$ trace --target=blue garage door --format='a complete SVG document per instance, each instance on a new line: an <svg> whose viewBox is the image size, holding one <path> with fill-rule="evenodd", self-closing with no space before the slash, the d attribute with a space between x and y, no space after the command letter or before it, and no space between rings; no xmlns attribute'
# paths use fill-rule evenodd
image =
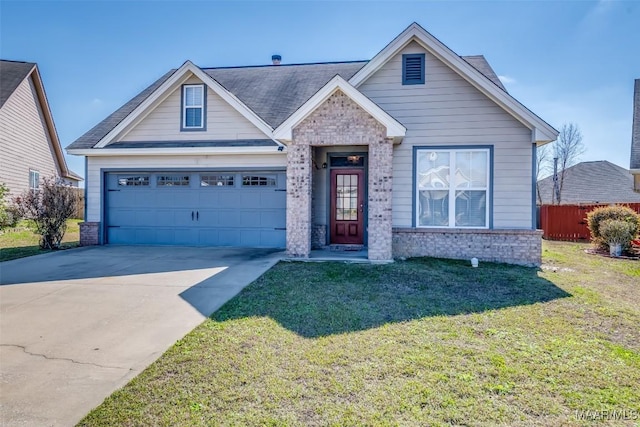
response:
<svg viewBox="0 0 640 427"><path fill-rule="evenodd" d="M130 244L255 247L285 248L286 202L286 172L172 172L145 173L107 173L106 208L107 242L114 244Z"/></svg>

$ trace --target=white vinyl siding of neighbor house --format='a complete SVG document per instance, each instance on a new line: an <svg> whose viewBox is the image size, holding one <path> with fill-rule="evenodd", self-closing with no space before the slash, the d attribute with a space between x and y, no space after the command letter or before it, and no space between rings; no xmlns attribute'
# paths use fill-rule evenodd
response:
<svg viewBox="0 0 640 427"><path fill-rule="evenodd" d="M206 107L206 130L197 132L181 131L181 112L182 108L181 97L182 85L176 89L135 126L117 140L129 142L140 141L176 141L199 140L229 140L252 139L264 139L269 138L236 110L209 88L207 88ZM203 84L200 80L192 76L185 84Z"/></svg>
<svg viewBox="0 0 640 427"><path fill-rule="evenodd" d="M394 147L393 170L393 227L412 227L414 178L413 167L413 146L447 146L494 145L493 182L493 228L532 228L532 138L531 131L446 65L413 41L357 88L406 127L407 131L402 143ZM425 53L425 85L402 85L402 53Z"/></svg>
<svg viewBox="0 0 640 427"><path fill-rule="evenodd" d="M59 176L60 172L55 159L55 153L47 129L32 78L30 77L22 81L5 103L0 110L0 182L4 183L9 187L11 196L17 196L29 188L30 170L38 171L40 178L52 176Z"/></svg>
<svg viewBox="0 0 640 427"><path fill-rule="evenodd" d="M86 221L95 222L101 221L101 214L102 208L101 203L102 197L101 178L100 174L102 169L154 171L173 170L222 170L235 170L267 168L271 169L276 168L284 170L286 166L286 152L268 155L245 155L237 154L231 155L157 156L138 156L88 157L86 182L87 186L87 204Z"/></svg>

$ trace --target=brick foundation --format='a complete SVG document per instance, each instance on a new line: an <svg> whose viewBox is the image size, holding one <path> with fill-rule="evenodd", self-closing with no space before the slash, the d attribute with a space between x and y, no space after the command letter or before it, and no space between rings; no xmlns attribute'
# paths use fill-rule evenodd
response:
<svg viewBox="0 0 640 427"><path fill-rule="evenodd" d="M323 225L314 224L312 226L311 245L312 249L319 249L327 246L327 226Z"/></svg>
<svg viewBox="0 0 640 427"><path fill-rule="evenodd" d="M541 265L541 230L459 230L437 229L393 228L393 254L395 258L424 256L457 259L470 259L474 257L486 262L500 262L534 267Z"/></svg>
<svg viewBox="0 0 640 427"><path fill-rule="evenodd" d="M80 246L86 246L99 245L99 234L100 222L83 222L79 223L80 239Z"/></svg>

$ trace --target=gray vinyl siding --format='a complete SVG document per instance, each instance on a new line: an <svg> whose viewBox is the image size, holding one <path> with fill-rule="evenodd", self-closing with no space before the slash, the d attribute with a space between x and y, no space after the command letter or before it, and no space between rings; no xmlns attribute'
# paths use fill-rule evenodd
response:
<svg viewBox="0 0 640 427"><path fill-rule="evenodd" d="M236 169L275 168L286 169L286 152L269 155L244 155L176 156L126 156L88 157L86 184L87 188L87 204L86 221L101 221L102 204L101 169L118 170L153 170L157 171L170 170L204 170L209 169L213 170Z"/></svg>
<svg viewBox="0 0 640 427"><path fill-rule="evenodd" d="M256 127L247 119L209 88L207 89L206 114L206 131L181 131L181 94L182 86L176 89L143 119L117 141L168 141L209 140L213 139L226 140L249 139L262 139L266 138L265 134ZM203 83L198 79L193 77L187 80L187 84L196 84Z"/></svg>
<svg viewBox="0 0 640 427"><path fill-rule="evenodd" d="M405 126L407 131L403 142L394 148L393 177L393 227L411 227L413 211L413 146L472 145L494 145L493 184L493 228L532 228L532 138L531 131L447 66L414 42L397 54L378 71L359 86L359 90ZM426 81L424 85L402 85L402 57L403 53L425 53Z"/></svg>
<svg viewBox="0 0 640 427"><path fill-rule="evenodd" d="M0 182L4 183L9 187L11 196L17 196L29 188L29 169L38 171L41 179L52 176L59 176L60 172L55 157L55 153L49 136L32 78L28 77L19 85L0 110Z"/></svg>

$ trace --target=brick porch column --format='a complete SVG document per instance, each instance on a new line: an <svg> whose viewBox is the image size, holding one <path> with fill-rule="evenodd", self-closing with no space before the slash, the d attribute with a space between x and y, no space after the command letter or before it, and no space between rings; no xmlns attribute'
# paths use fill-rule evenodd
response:
<svg viewBox="0 0 640 427"><path fill-rule="evenodd" d="M369 146L368 196L368 256L370 260L383 261L393 260L392 249L392 184L393 138L386 138L382 140L372 141Z"/></svg>
<svg viewBox="0 0 640 427"><path fill-rule="evenodd" d="M295 136L293 142L288 146L287 161L286 236L287 254L293 257L308 257L311 249L311 192L312 188L311 177L311 148L309 144L297 142Z"/></svg>

